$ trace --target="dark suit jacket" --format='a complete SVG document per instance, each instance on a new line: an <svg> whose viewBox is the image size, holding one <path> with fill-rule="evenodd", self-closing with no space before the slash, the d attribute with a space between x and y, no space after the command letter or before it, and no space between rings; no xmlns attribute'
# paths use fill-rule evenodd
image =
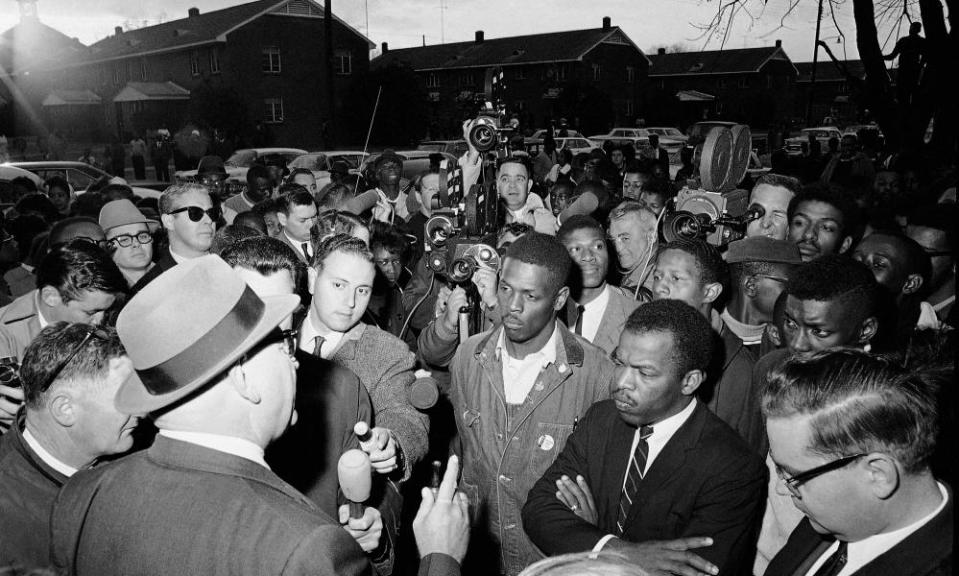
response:
<svg viewBox="0 0 959 576"><path fill-rule="evenodd" d="M20 410L14 426L0 439L0 520L0 568L15 563L28 569L49 566L49 550L50 514L53 503L61 487L67 478L43 462L29 447L23 439L24 411Z"/></svg>
<svg viewBox="0 0 959 576"><path fill-rule="evenodd" d="M360 547L339 524L315 507L313 503L266 468L242 458L158 435L152 447L97 468L76 474L62 489L52 512L52 557L57 567L76 576L197 574L265 575L322 574L369 574L370 567Z"/></svg>
<svg viewBox="0 0 959 576"><path fill-rule="evenodd" d="M153 267L132 286L130 291L131 295L138 293L142 288L151 282L164 272L170 269L177 264L171 255L168 247L164 247L159 258Z"/></svg>
<svg viewBox="0 0 959 576"><path fill-rule="evenodd" d="M298 259L305 264L309 264L306 259L301 250L301 246L296 244L288 238L286 234L282 230L277 238L292 248ZM311 250L313 249L311 244Z"/></svg>
<svg viewBox="0 0 959 576"><path fill-rule="evenodd" d="M948 502L941 512L907 538L855 572L853 576L945 576L952 573L953 526L953 494L950 489ZM816 532L812 527L808 518L804 518L790 536L785 546L770 563L764 576L804 576L810 567L826 550L833 540Z"/></svg>
<svg viewBox="0 0 959 576"><path fill-rule="evenodd" d="M610 285L610 297L602 318L597 332L591 343L602 349L609 355L618 346L620 337L629 316L641 303L633 298L631 293L627 294L622 288ZM568 298L567 305L567 325L572 330L578 317L577 303Z"/></svg>
<svg viewBox="0 0 959 576"><path fill-rule="evenodd" d="M624 541L639 542L695 536L708 536L714 539L714 545L694 551L719 567L721 575L749 574L755 552L755 540L761 519L766 486L766 469L763 463L729 427L699 402L688 420L676 432L650 466L628 515ZM593 405L570 437L558 458L531 490L523 510L524 529L535 544L548 555L590 550L604 535L615 534L619 502L635 430L621 419L611 399ZM555 481L564 474L572 478L582 475L590 487L597 507L598 523L593 525L579 518L556 497Z"/></svg>

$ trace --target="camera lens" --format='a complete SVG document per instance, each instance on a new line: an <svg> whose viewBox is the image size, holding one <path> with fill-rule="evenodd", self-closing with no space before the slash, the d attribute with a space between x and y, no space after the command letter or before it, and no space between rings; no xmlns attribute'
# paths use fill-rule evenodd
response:
<svg viewBox="0 0 959 576"><path fill-rule="evenodd" d="M494 148L497 140L494 128L488 125L482 124L473 127L469 134L470 141L477 150L481 152L485 152Z"/></svg>
<svg viewBox="0 0 959 576"><path fill-rule="evenodd" d="M475 269L475 263L466 259L457 259L452 262L450 267L449 278L452 282L461 283L469 281Z"/></svg>

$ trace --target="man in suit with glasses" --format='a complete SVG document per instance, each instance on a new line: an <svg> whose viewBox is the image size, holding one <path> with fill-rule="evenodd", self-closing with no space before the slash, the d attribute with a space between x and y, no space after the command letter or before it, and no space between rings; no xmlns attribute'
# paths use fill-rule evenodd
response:
<svg viewBox="0 0 959 576"><path fill-rule="evenodd" d="M26 350L20 372L25 398L25 408L20 410L10 431L0 439L0 513L4 526L0 533L0 566L14 562L29 569L49 566L50 515L55 497L66 480L79 470L94 465L101 457L128 451L133 445L133 431L139 422L137 417L119 413L114 406L113 398L118 388L134 371L114 329L59 322L45 328Z"/></svg>

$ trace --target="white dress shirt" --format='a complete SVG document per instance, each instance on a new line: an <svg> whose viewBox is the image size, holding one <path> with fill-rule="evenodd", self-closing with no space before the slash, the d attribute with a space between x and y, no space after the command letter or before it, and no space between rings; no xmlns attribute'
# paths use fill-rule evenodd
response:
<svg viewBox="0 0 959 576"><path fill-rule="evenodd" d="M42 461L55 470L67 477L71 477L79 470L71 466L58 459L45 449L39 443L26 427L22 434L23 439L29 447Z"/></svg>
<svg viewBox="0 0 959 576"><path fill-rule="evenodd" d="M345 334L341 332L332 331L325 335L321 334L315 327L311 321L310 314L302 322L299 333L299 349L310 354L314 353L315 343L315 339L319 336L323 337L324 341L320 351L320 357L324 359L329 359L338 348Z"/></svg>
<svg viewBox="0 0 959 576"><path fill-rule="evenodd" d="M596 336L610 299L610 286L607 284L599 295L591 301L581 305L584 307L582 325L582 332L581 336L592 343Z"/></svg>
<svg viewBox="0 0 959 576"><path fill-rule="evenodd" d="M539 351L528 354L525 358L520 360L511 357L508 352L505 339L505 330L501 330L496 347L496 351L501 361L505 397L508 404L522 404L535 383L541 371L551 364L555 362L559 326L554 321L554 329L550 338Z"/></svg>
<svg viewBox="0 0 959 576"><path fill-rule="evenodd" d="M269 470L269 466L265 462L263 448L248 440L241 438L217 434L186 431L179 431L160 429L158 434L166 437L200 446L246 459L260 465Z"/></svg>
<svg viewBox="0 0 959 576"><path fill-rule="evenodd" d="M643 471L644 476L651 467L655 459L662 451L668 442L678 430L691 416L697 405L697 400L693 397L691 402L680 412L652 425L654 433L647 438L648 451L646 465ZM626 468L621 486L621 491L625 486L629 469L639 442L641 427L638 427L634 433ZM609 534L599 540L593 549L594 553L601 550L609 540L617 536Z"/></svg>
<svg viewBox="0 0 959 576"><path fill-rule="evenodd" d="M35 297L35 306L36 306L39 325L41 330L47 327L49 323L45 318L40 310L41 310L39 303L40 301L40 294L39 290L36 290Z"/></svg>
<svg viewBox="0 0 959 576"><path fill-rule="evenodd" d="M303 252L303 244L307 244L308 250L309 250L310 240L302 241L296 240L286 233L285 228L283 233L289 243L293 246L297 253L303 256L306 261L309 263L311 254Z"/></svg>
<svg viewBox="0 0 959 576"><path fill-rule="evenodd" d="M848 542L847 547L847 559L846 563L836 576L850 576L867 564L886 552L933 519L938 514L944 509L948 499L948 493L943 484L936 482L943 499L934 510L919 520L909 525L891 532L874 535L856 542ZM815 561L807 572L807 576L812 575L829 559L838 548L840 541L836 541Z"/></svg>

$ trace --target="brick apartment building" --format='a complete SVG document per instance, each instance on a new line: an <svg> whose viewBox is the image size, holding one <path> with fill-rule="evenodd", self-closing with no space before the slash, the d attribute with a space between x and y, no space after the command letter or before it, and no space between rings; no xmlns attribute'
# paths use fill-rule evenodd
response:
<svg viewBox="0 0 959 576"><path fill-rule="evenodd" d="M463 119L474 116L491 93L502 99L509 114L516 114L525 128L542 128L550 121L566 117L572 127L591 133L603 131L614 125L631 125L641 116L649 59L624 32L605 17L600 28L491 39L486 38L484 31L477 31L472 41L391 50L384 42L381 55L373 60L372 67L402 66L411 68L429 102L430 134L433 138L455 136Z"/></svg>
<svg viewBox="0 0 959 576"><path fill-rule="evenodd" d="M251 127L257 123L264 125L275 143L288 146L312 147L323 143L327 108L325 84L326 70L323 6L311 0L261 0L206 13L192 7L183 18L129 31L117 27L115 33L56 62L32 62L7 71L19 95L0 93L1 98L14 103L10 120L16 133L42 133L44 128L77 131L74 137L105 137L165 127L172 132L189 120L199 94L235 94ZM369 71L369 51L374 45L364 36L334 15L333 29L335 110L341 110L352 82Z"/></svg>

